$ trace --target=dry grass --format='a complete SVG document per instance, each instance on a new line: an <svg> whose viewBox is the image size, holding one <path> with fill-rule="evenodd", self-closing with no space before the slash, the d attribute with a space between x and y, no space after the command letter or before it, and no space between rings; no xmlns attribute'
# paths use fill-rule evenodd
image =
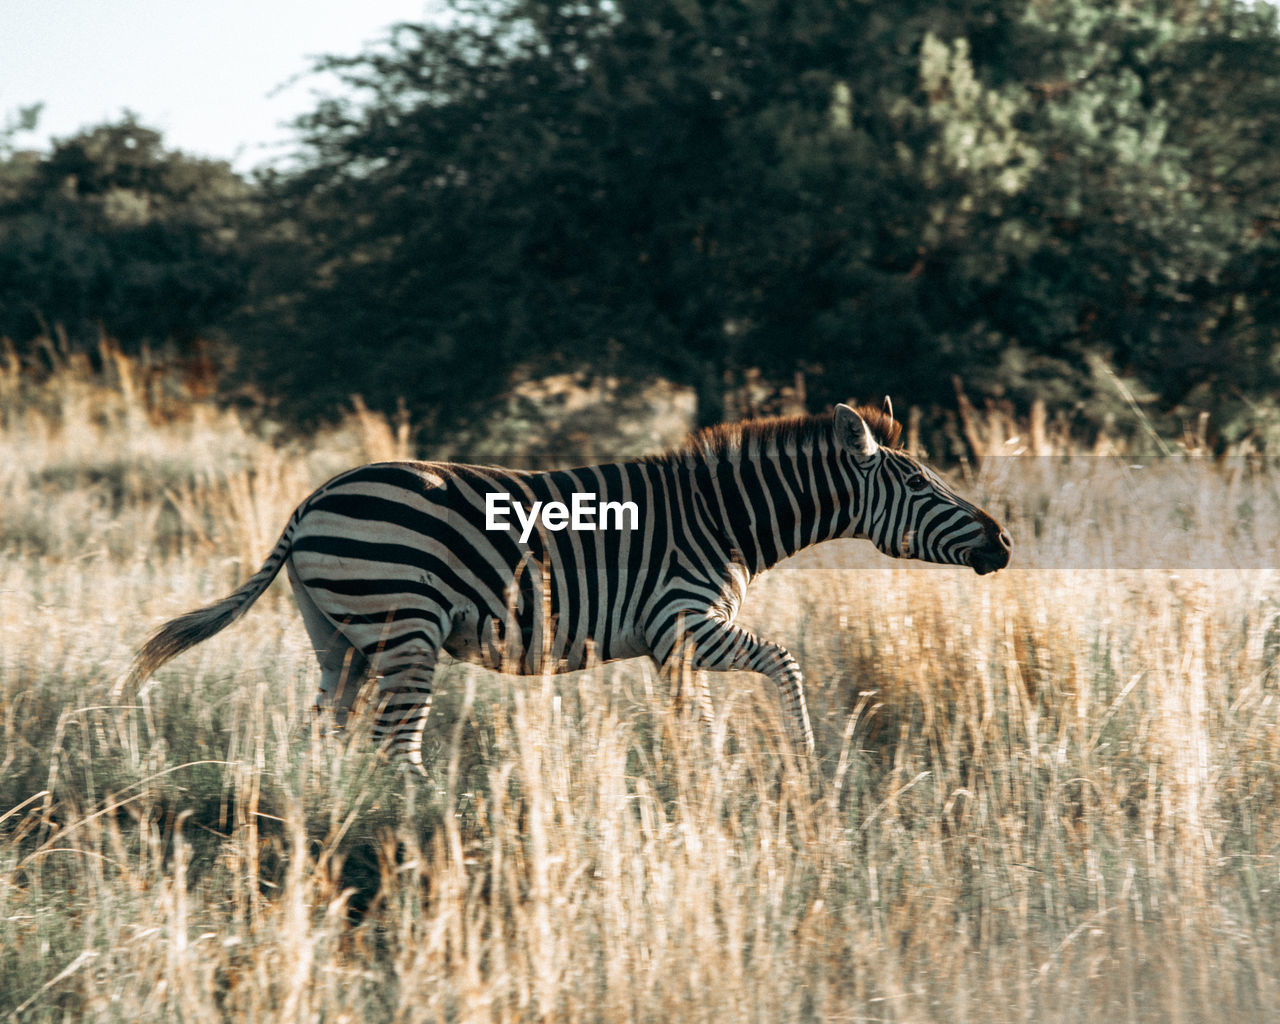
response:
<svg viewBox="0 0 1280 1024"><path fill-rule="evenodd" d="M242 623L170 665L129 714L103 705L136 644L158 621L218 595L256 566L296 501L331 470L374 456L397 435L368 421L293 450L266 442L229 416L203 411L157 427L125 384L67 370L62 404L0 397L0 1020L505 1021L1267 1021L1280 996L1280 793L1280 604L1273 548L1280 506L1269 474L1196 462L1134 469L1113 460L990 459L970 486L1004 512L1019 546L1014 567L994 577L884 560L851 544L823 560L785 565L757 583L744 617L791 648L809 671L817 763L798 767L785 752L776 695L753 675L712 676L718 718L712 736L673 713L651 668L637 661L554 679L511 679L451 665L428 728L429 780L414 783L373 758L359 735L344 749L312 734L308 708L317 673L286 591L277 587Z"/></svg>

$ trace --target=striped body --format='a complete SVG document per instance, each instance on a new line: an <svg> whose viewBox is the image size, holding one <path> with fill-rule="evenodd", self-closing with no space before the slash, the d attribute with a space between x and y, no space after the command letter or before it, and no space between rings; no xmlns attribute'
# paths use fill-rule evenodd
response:
<svg viewBox="0 0 1280 1024"><path fill-rule="evenodd" d="M354 469L324 484L296 510L270 557L255 576L226 600L168 623L141 651L131 677L135 683L168 658L222 628L241 613L285 565L322 668L319 707L332 706L340 728L367 676L376 676L381 696L373 734L411 764L420 764L421 737L439 653L516 673L575 670L594 662L648 655L665 669L742 669L762 672L777 682L796 742L813 749L799 666L786 650L733 625L750 578L804 547L835 537L867 537L891 555L970 565L981 574L1008 564L1009 538L987 514L961 499L917 461L892 447L900 427L884 414L840 406L834 415L749 423L706 431L672 454L643 460L539 474L443 463L381 463ZM502 507L573 503L575 494L636 508L634 524L619 514L603 528L555 529L548 518L521 540L522 524L513 514L505 524L489 514L496 494ZM698 691L704 717L710 717L705 687Z"/></svg>
<svg viewBox="0 0 1280 1024"><path fill-rule="evenodd" d="M650 555L666 547L671 521L662 482L650 468L634 462L552 473L519 473L473 466L424 463L384 463L357 468L330 481L307 501L293 537L291 563L301 583L329 613L350 626L344 632L369 631L360 649L379 644L384 667L420 661L422 645L489 667L525 673L582 668L592 662L647 654L643 627L659 580ZM525 507L559 500L568 506L574 492L616 495L645 507L636 529L534 530L522 545L518 519L509 515L507 529L486 530L485 497L490 493L509 495Z"/></svg>

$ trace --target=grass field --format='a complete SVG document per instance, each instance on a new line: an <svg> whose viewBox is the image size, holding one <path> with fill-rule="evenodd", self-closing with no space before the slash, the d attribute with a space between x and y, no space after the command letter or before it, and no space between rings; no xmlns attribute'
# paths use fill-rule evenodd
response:
<svg viewBox="0 0 1280 1024"><path fill-rule="evenodd" d="M396 451L392 433L368 415L303 444L275 444L207 408L157 426L125 364L107 379L71 366L41 392L0 377L0 1020L33 1021L1096 1021L1272 1021L1280 1001L1280 561L1280 479L1240 461L994 458L967 484L1015 534L1015 565L995 576L886 560L853 544L764 576L755 586L743 619L793 650L807 671L818 748L814 764L798 766L786 752L776 693L758 676L712 675L717 717L712 736L674 711L651 666L635 661L557 678L510 678L450 665L427 730L429 779L414 782L377 760L359 734L344 748L315 733L308 711L318 673L285 585L276 585L240 624L165 667L131 710L109 707L108 692L138 644L158 622L223 594L258 566L295 503L332 471Z"/></svg>

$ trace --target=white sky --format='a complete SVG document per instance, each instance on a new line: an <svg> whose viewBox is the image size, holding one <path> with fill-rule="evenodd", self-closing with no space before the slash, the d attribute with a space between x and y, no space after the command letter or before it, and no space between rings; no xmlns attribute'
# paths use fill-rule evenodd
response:
<svg viewBox="0 0 1280 1024"><path fill-rule="evenodd" d="M291 135L281 123L314 108L316 97L334 84L316 77L285 84L310 67L312 57L324 54L354 55L384 37L391 23L420 20L441 10L440 0L0 0L0 124L7 124L22 106L45 103L37 131L14 138L17 148L48 149L49 139L69 136L83 128L119 119L125 108L137 113L140 123L163 132L165 147L230 160L241 172L288 154Z"/></svg>

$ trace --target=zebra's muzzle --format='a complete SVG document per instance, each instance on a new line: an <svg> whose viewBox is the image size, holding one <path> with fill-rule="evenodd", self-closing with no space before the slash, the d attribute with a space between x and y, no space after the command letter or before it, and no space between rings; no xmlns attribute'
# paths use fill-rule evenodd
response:
<svg viewBox="0 0 1280 1024"><path fill-rule="evenodd" d="M969 564L978 575L984 575L1005 568L1011 560L1012 540L1007 531L993 523L994 529L988 536L985 544L981 547L972 549L970 553Z"/></svg>

